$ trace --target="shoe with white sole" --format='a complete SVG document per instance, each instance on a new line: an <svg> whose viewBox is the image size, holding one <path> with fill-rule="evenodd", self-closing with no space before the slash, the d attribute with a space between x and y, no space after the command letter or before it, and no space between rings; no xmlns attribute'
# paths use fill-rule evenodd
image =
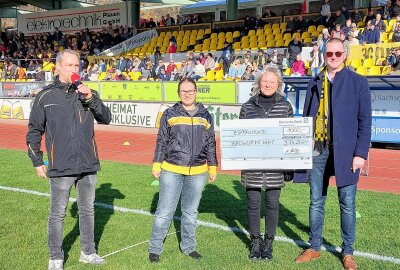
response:
<svg viewBox="0 0 400 270"><path fill-rule="evenodd" d="M79 261L85 263L87 263L93 265L102 265L106 263L105 259L101 257L97 254L95 253L88 255L84 254L82 250L81 253Z"/></svg>
<svg viewBox="0 0 400 270"><path fill-rule="evenodd" d="M63 260L51 260L50 258L49 263L48 270L63 270Z"/></svg>

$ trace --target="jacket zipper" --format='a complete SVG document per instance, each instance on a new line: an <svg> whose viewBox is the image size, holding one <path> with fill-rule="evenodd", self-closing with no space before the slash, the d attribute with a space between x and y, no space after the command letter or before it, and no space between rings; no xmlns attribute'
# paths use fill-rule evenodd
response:
<svg viewBox="0 0 400 270"><path fill-rule="evenodd" d="M191 156L190 160L189 175L191 175L191 169L193 162L193 128L194 130L193 125L193 116L191 116Z"/></svg>

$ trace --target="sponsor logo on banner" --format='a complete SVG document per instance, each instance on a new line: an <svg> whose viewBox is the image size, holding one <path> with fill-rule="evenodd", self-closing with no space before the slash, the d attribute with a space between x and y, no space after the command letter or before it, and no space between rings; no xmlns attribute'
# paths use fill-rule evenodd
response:
<svg viewBox="0 0 400 270"><path fill-rule="evenodd" d="M162 101L162 91L161 82L130 82L128 83L116 82L101 82L101 92L101 98L107 100L125 100L148 101Z"/></svg>
<svg viewBox="0 0 400 270"><path fill-rule="evenodd" d="M49 83L41 82L26 82L22 83L18 82L19 83L13 82L3 82L2 85L1 97L34 97L38 92L42 90L42 88L48 84Z"/></svg>
<svg viewBox="0 0 400 270"><path fill-rule="evenodd" d="M143 103L121 102L105 102L105 105L110 109L112 117L111 124L116 125L130 126L143 127L155 127L157 115L159 110L160 104L152 103Z"/></svg>
<svg viewBox="0 0 400 270"><path fill-rule="evenodd" d="M101 53L100 55L105 55L110 56L117 55L136 48L144 45L145 43L150 42L153 37L158 37L158 34L156 30L150 30L138 34L131 38L126 40L121 43L102 52Z"/></svg>
<svg viewBox="0 0 400 270"><path fill-rule="evenodd" d="M239 116L241 107L240 105L230 106L217 105L211 104L204 105L210 113L213 118L215 131L219 131L220 127L221 120L232 120L239 119Z"/></svg>
<svg viewBox="0 0 400 270"><path fill-rule="evenodd" d="M400 91L386 90L371 90L372 113L373 117L374 116L400 117Z"/></svg>
<svg viewBox="0 0 400 270"><path fill-rule="evenodd" d="M0 118L7 119L28 119L29 117L33 100L29 99L0 99L0 103L1 109L0 114Z"/></svg>
<svg viewBox="0 0 400 270"><path fill-rule="evenodd" d="M92 30L101 29L107 27L110 21L114 25L126 25L130 24L127 20L128 16L127 12L129 9L129 4L127 8L127 3L114 3L116 4L96 6L81 8L57 10L51 11L23 14L18 13L17 20L18 18L18 31L23 33L28 36L40 33L49 32L53 33L57 27L62 32L74 32L88 28Z"/></svg>

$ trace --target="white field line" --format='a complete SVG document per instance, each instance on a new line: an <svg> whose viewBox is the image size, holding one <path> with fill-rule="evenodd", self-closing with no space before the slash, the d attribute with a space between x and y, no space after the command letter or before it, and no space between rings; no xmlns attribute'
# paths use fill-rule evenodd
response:
<svg viewBox="0 0 400 270"><path fill-rule="evenodd" d="M355 256L363 257L378 261L382 261L391 262L396 264L400 264L400 258L398 258L365 252L358 251L354 251ZM102 208L110 209L121 212L126 213L131 213L144 215L149 216L154 216L149 212L144 210L138 209L133 209L115 206L102 203L98 202L95 202L95 206ZM229 232L237 232L245 234L249 234L245 229L241 229L237 227L230 227L208 222L197 220L198 225L199 225L224 231ZM50 194L36 191L10 187L4 186L0 186L0 190L3 190L30 194L45 197L50 197ZM285 242L302 247L307 247L310 245L300 240L294 240L286 237L278 236L275 239L278 241ZM325 245L321 248L328 251L332 253L340 253L341 248L339 247ZM108 254L102 257L109 256L119 252L144 243L149 241L145 241L140 243L127 247L115 252ZM69 201L74 202L77 200L74 198L70 198ZM180 221L180 217L175 217L173 218ZM173 234L177 232L173 232Z"/></svg>

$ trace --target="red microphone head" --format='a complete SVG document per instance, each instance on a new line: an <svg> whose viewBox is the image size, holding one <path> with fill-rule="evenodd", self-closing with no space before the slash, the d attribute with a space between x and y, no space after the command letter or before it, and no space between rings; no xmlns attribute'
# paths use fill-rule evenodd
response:
<svg viewBox="0 0 400 270"><path fill-rule="evenodd" d="M73 73L71 77L71 82L73 83L77 81L80 81L80 77L77 73Z"/></svg>

